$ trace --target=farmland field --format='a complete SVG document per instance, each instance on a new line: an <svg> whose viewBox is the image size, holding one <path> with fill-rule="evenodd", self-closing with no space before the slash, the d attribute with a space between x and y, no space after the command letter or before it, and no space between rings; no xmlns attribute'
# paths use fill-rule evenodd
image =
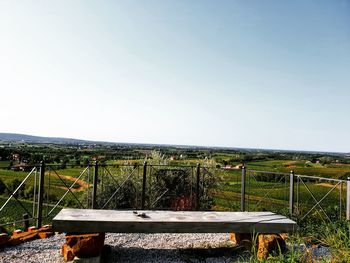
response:
<svg viewBox="0 0 350 263"><path fill-rule="evenodd" d="M106 209L140 209L143 201L146 209L159 209L192 210L197 208L197 192L200 210L232 211L241 211L242 163L245 167L245 211L270 211L285 215L297 221L300 228L299 234L306 235L315 234L317 238L321 237L324 229L323 225L328 226L345 218L346 190L346 181L330 181L329 178L344 179L350 175L350 160L342 157L328 156L291 153L287 159L285 153L277 154L247 151L230 153L229 151L218 152L208 149L203 150L183 149L163 149L163 153L157 151L129 149L115 154L121 159L108 158L98 162L97 171L96 207ZM95 172L95 163L92 157L94 147L73 152L74 147L50 146L44 151L55 150L55 155L48 158L52 162L45 165L43 204L43 224L48 223L63 207L92 208L93 179ZM40 171L39 167L33 171L15 197L19 202L13 197L0 212L0 225L8 232L23 227L23 214L28 211L33 217L30 221L31 226L36 224L38 194ZM10 167L11 161L0 161L0 207L5 203L13 190L17 188L31 170L27 166L26 171L14 170ZM294 170L294 212L290 214L290 172ZM97 146L98 154L108 155L103 147ZM151 155L142 158L131 155L136 151L138 155L147 153ZM318 176L325 179L313 178L309 176ZM127 152L132 156L122 156ZM147 159L147 166L142 165Z"/></svg>
<svg viewBox="0 0 350 263"><path fill-rule="evenodd" d="M271 160L267 161L263 161L251 162L246 163L247 168L251 170L269 171L282 172L288 173L292 170L297 174L326 177L330 178L341 179L346 179L347 176L350 176L350 165L338 163L334 164L327 164L323 165L319 164L315 164L308 161L302 160L295 161L295 160Z"/></svg>
<svg viewBox="0 0 350 263"><path fill-rule="evenodd" d="M297 174L332 178L344 178L350 174L350 164L333 163L329 164L313 163L307 160L291 160L263 160L246 162L247 171L246 180L246 210L268 210L288 214L289 196L289 174L292 169ZM68 166L63 168L58 165L47 165L45 175L44 194L45 202L52 206L59 202L59 206L91 207L91 197L92 179L95 167L91 163L90 167L84 166ZM168 161L169 167L180 167L184 165L192 165L191 176L195 174L196 164L200 162L203 179L209 175L214 178L215 184L205 186L212 197L211 209L215 210L234 211L240 210L241 180L242 171L238 169L224 169L223 165L212 160L192 158L188 159ZM346 188L344 184L338 185L328 182L322 182L315 180L296 181L295 198L296 211L302 215L308 212L323 196L328 195L320 204L324 210L329 211L337 215L344 213L345 196L344 195ZM118 187L122 190L126 181L133 182L135 198L140 198L142 183L142 164L145 159L131 159L127 160L110 160L99 168L99 183L98 190L99 196L108 199L102 192L109 188L112 194ZM7 184L17 178L20 182L28 175L29 171L15 171L4 168L0 170L0 180ZM2 221L6 218L10 220L18 219L22 212L18 214L18 205L12 200L2 212ZM37 191L39 176L39 169L34 171L25 183L25 189L35 185L34 191ZM22 194L20 198L24 204L32 209L33 194ZM151 173L163 168L151 163L147 171ZM319 215L324 213L318 204L312 212ZM229 158L237 155L221 154L219 158ZM124 198L127 193L123 192L123 197L115 196L115 203L120 198ZM2 204L8 195L3 193L1 198ZM286 175L270 174L264 172L287 173ZM237 161L233 166L241 164ZM205 198L201 202L208 202Z"/></svg>

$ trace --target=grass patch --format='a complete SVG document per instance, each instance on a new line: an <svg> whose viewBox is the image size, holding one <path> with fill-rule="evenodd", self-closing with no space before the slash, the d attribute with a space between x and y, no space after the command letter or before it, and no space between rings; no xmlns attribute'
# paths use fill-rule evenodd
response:
<svg viewBox="0 0 350 263"><path fill-rule="evenodd" d="M350 221L339 221L337 222L323 225L316 234L319 240L324 244L330 248L332 253L333 262L350 262Z"/></svg>
<svg viewBox="0 0 350 263"><path fill-rule="evenodd" d="M339 179L345 176L350 173L350 165L346 164L332 164L324 165L311 163L307 161L303 160L297 160L299 161L291 160L271 160L267 161L260 161L250 162L246 163L247 169L251 170L270 171L288 173L292 170L297 174L325 177L328 178L334 178Z"/></svg>

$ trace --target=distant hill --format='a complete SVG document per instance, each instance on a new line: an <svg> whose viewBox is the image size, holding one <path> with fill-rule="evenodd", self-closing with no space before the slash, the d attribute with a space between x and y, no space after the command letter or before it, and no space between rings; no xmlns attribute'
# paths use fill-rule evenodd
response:
<svg viewBox="0 0 350 263"><path fill-rule="evenodd" d="M97 142L91 141L70 138L50 137L45 137L28 135L24 134L8 133L0 133L0 141L15 142L19 142L40 143L48 143L69 144L88 144L95 143Z"/></svg>
<svg viewBox="0 0 350 263"><path fill-rule="evenodd" d="M79 139L70 138L54 137L47 137L28 135L24 134L10 133L0 133L0 141L7 142L16 142L39 143L68 144L78 144L89 145L93 144L108 145L120 145L124 146L131 147L137 146L145 148L169 148L182 148L186 149L188 148L200 150L237 150L243 152L258 152L262 151L267 152L305 153L314 154L321 154L338 155L350 158L350 153L333 152L317 151L308 151L269 149L240 148L236 147L224 147L206 146L184 145L161 144L139 143L131 143L96 141L83 140Z"/></svg>

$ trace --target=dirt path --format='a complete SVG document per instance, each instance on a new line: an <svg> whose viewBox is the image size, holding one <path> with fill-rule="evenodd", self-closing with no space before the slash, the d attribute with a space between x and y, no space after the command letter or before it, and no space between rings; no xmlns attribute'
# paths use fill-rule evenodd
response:
<svg viewBox="0 0 350 263"><path fill-rule="evenodd" d="M333 188L335 185L336 184L324 183L318 183L320 184L316 184L316 186L320 186L329 188ZM341 188L341 184L338 184L336 188L340 189Z"/></svg>
<svg viewBox="0 0 350 263"><path fill-rule="evenodd" d="M270 198L272 197L266 196L265 198L261 196L251 195L246 194L246 196L247 200L259 202L259 201L263 201L270 204L281 205L285 205L287 201L278 199ZM220 191L220 193L214 193L214 196L216 197L223 198L227 198L229 201L230 199L231 198L235 198L236 200L240 200L241 194L241 193L232 192L228 191Z"/></svg>
<svg viewBox="0 0 350 263"><path fill-rule="evenodd" d="M72 182L73 184L76 180L78 181L74 184L80 186L76 188L75 187L70 189L73 192L78 192L83 191L91 186L91 185L80 179L77 180L77 178L71 176L59 174L59 175L63 180L67 180ZM68 188L67 187L63 186L55 186L53 187L59 188L64 190L68 190L68 189L71 185L68 185ZM57 175L55 174L51 174L47 173L46 175L57 178Z"/></svg>

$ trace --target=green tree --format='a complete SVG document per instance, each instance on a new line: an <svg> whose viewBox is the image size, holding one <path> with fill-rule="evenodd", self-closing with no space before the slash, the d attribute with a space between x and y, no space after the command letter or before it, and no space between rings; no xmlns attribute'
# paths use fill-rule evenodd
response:
<svg viewBox="0 0 350 263"><path fill-rule="evenodd" d="M84 157L83 162L83 167L85 167L89 165L90 161L89 157Z"/></svg>
<svg viewBox="0 0 350 263"><path fill-rule="evenodd" d="M164 154L163 154L159 151L153 150L149 159L147 160L149 164L154 165L167 165L169 161Z"/></svg>

